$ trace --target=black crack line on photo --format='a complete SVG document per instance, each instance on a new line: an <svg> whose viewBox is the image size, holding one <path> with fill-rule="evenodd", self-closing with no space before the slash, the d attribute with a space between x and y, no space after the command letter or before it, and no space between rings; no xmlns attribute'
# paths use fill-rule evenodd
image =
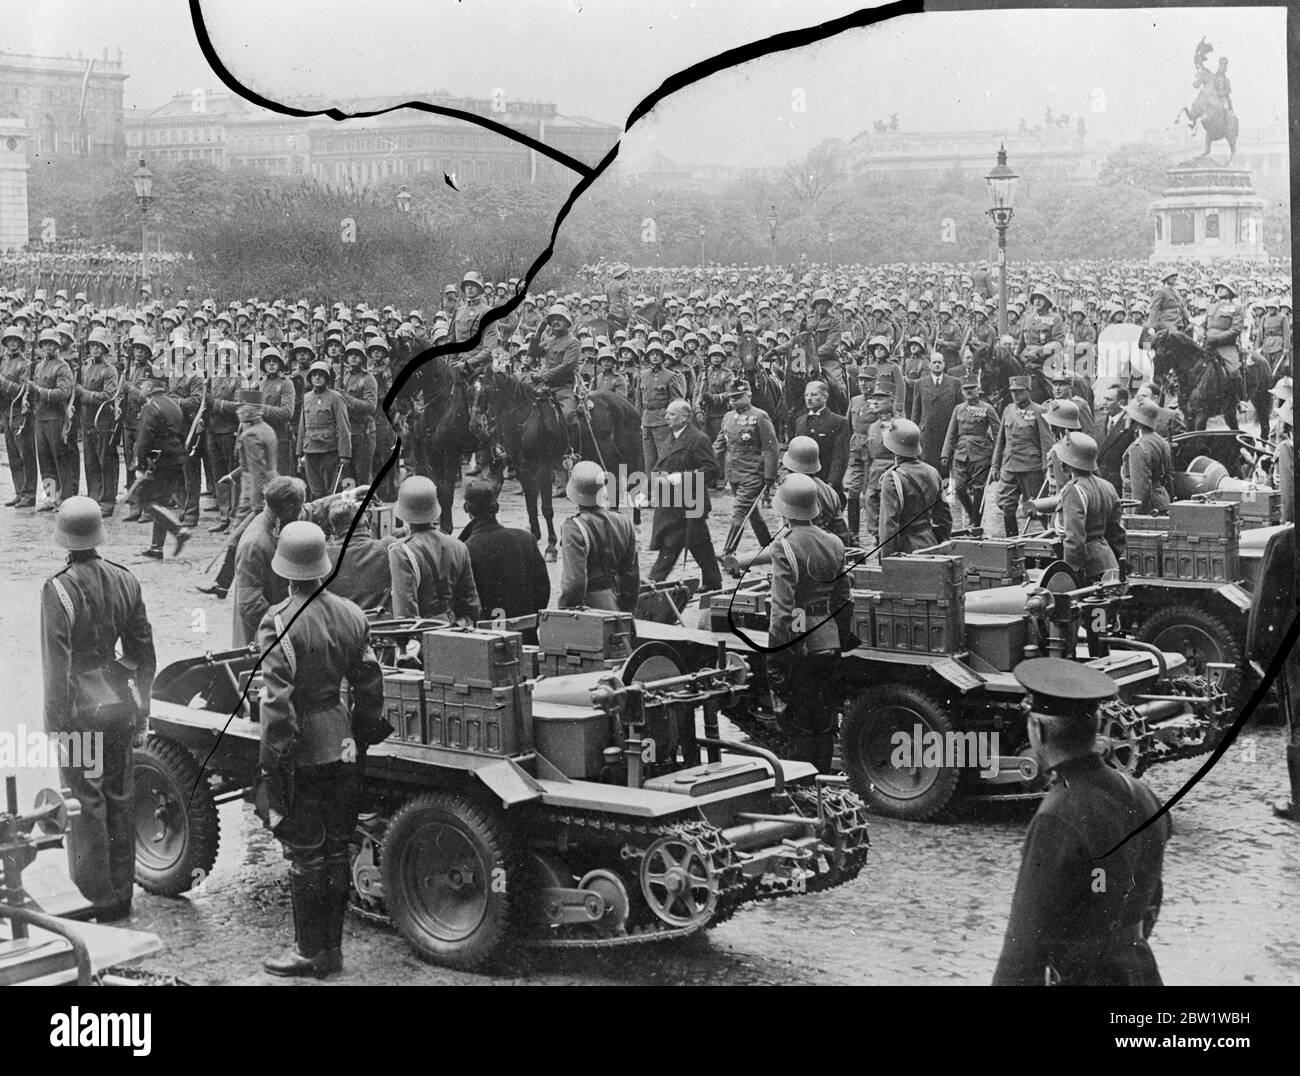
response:
<svg viewBox="0 0 1300 1076"><path fill-rule="evenodd" d="M835 618L845 609L851 606L852 602L845 603L831 613L822 621L800 633L796 633L791 640L777 646L765 646L754 641L735 623L733 612L735 597L751 567L751 562L742 573L728 602L727 613L727 622L732 633L749 647L753 652L768 655L777 653L802 642L822 626ZM873 555L894 539L913 523L927 515L938 504L946 500L946 493L938 501L932 502L912 517L901 522L890 536L854 558L845 557L845 568L829 579L813 578L814 582L825 585L834 582L863 564ZM953 491L955 496L972 483L983 479L990 469L985 467L973 472L970 477ZM760 553L770 548L790 529L784 525Z"/></svg>
<svg viewBox="0 0 1300 1076"><path fill-rule="evenodd" d="M579 198L610 167L618 155L621 139L593 169L543 143L477 114L418 102L350 116L337 109L318 111L297 109L271 100L249 89L233 76L217 54L203 17L201 0L190 0L190 11L198 44L211 69L231 91L267 111L300 118L323 115L336 120L370 117L405 107L470 122L529 147L577 173L581 177L556 215L548 245L532 263L515 295L503 305L492 309L482 318L478 331L470 340L430 347L411 359L394 381L383 402L387 415L409 379L434 359L478 349L485 329L513 312L522 303L530 284L552 258L559 230ZM670 77L632 109L624 133L669 95L736 65L782 52L815 44L849 30L862 28L903 15L922 13L922 0L901 0L873 9L864 9L811 27L788 31L720 53ZM387 462L375 477L341 546L345 550L383 478L399 464L402 444L398 438ZM195 792L230 722L240 713L263 656L259 655L244 692L200 770ZM337 574L337 566L301 606L272 645L276 647L297 618Z"/></svg>

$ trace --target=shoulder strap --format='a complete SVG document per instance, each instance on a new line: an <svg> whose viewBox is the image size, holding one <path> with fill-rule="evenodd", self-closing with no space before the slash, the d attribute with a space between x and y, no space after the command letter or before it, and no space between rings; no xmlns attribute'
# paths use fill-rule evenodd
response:
<svg viewBox="0 0 1300 1076"><path fill-rule="evenodd" d="M58 597L61 604L68 616L70 621L74 621L75 617L74 608L69 595L64 586L59 582L57 578L51 578L50 582L54 589Z"/></svg>
<svg viewBox="0 0 1300 1076"><path fill-rule="evenodd" d="M400 550L405 557L413 573L417 590L421 583L422 578L419 566L418 559L409 547L407 540L403 540L399 545Z"/></svg>
<svg viewBox="0 0 1300 1076"><path fill-rule="evenodd" d="M273 621L279 641L289 665L291 677L296 680L297 670L296 655L291 642L286 635L281 616L278 612L274 614Z"/></svg>
<svg viewBox="0 0 1300 1076"><path fill-rule="evenodd" d="M901 507L904 501L904 495L902 481L899 475L897 465L888 472L893 482L899 501Z"/></svg>

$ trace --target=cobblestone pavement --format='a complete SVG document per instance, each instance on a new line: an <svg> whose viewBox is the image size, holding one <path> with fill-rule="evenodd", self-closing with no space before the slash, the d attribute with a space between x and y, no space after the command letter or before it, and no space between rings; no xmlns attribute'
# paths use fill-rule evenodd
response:
<svg viewBox="0 0 1300 1076"><path fill-rule="evenodd" d="M345 940L346 980L367 983L530 984L708 983L713 984L985 983L990 979L1002 938L1029 808L986 808L944 826L873 819L871 860L859 880L828 893L752 906L703 938L600 954L518 952L492 976L461 974L422 964L390 930L350 920ZM1167 983L1300 984L1300 828L1273 818L1265 800L1284 788L1283 737L1276 727L1251 727L1218 765L1174 811L1175 835L1166 853L1164 908L1152 942ZM291 940L285 863L245 803L222 806L222 852L210 879L178 900L137 893L133 928L157 932L168 948L142 966L196 983L273 983L257 964ZM40 644L35 630L41 582L63 562L51 540L52 516L3 509L0 524L6 554L0 565L0 642L6 690L0 730L41 726ZM231 606L194 592L219 540L201 530L179 561L151 562L137 556L148 540L146 527L110 520L107 556L131 567L142 581L162 664L229 644ZM1168 797L1198 768L1198 759L1157 767L1146 776L1157 793ZM57 780L49 771L20 770L20 800L26 805L36 790ZM524 514L512 481L503 491L503 523L519 526ZM711 527L719 546L729 518L730 499L719 496ZM8 496L8 469L0 469L0 494ZM572 508L557 500L557 524ZM649 532L648 513L640 531L643 547ZM457 504L456 529L466 521Z"/></svg>

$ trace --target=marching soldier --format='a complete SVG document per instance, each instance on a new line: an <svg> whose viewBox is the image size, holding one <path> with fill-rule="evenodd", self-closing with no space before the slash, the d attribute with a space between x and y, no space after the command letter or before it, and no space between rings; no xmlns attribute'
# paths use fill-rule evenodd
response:
<svg viewBox="0 0 1300 1076"><path fill-rule="evenodd" d="M56 511L63 498L77 494L77 477L69 468L62 435L68 401L74 392L74 381L71 369L58 355L61 340L56 330L44 330L38 338L39 357L29 391L33 398L37 456L42 480L54 484L54 497L38 510L43 511Z"/></svg>
<svg viewBox="0 0 1300 1076"><path fill-rule="evenodd" d="M752 405L750 385L742 380L736 380L728 394L733 409L724 417L721 429L712 446L715 453L726 452L726 478L734 493L732 522L722 550L722 557L732 554L738 546L746 519L750 521L760 547L768 547L772 538L756 502L767 493L777 474L777 437L768 414Z"/></svg>
<svg viewBox="0 0 1300 1076"><path fill-rule="evenodd" d="M88 496L99 504L103 517L111 517L115 509L119 478L118 450L108 444L113 424L112 402L118 389L118 372L107 362L109 338L103 329L97 327L88 337L87 346L88 357L76 389L84 440L85 468Z"/></svg>
<svg viewBox="0 0 1300 1076"><path fill-rule="evenodd" d="M578 509L562 525L560 539L562 567L558 608L591 608L630 612L634 611L640 587L640 580L636 537L631 520L607 507L606 474L597 462L582 460L573 466L566 493Z"/></svg>
<svg viewBox="0 0 1300 1076"><path fill-rule="evenodd" d="M290 585L287 599L268 609L257 630L265 686L261 706L258 808L266 824L282 845L289 867L296 944L284 954L262 964L273 975L323 977L342 971L342 934L351 885L349 845L357 823L363 752L370 742L363 729L381 718L384 679L370 642L367 618L353 602L319 587L320 580L331 572L323 531L312 522L289 522L280 534L271 568ZM350 687L351 711L340 696L344 679Z"/></svg>
<svg viewBox="0 0 1300 1076"><path fill-rule="evenodd" d="M141 701L150 698L156 665L153 636L139 584L128 569L102 558L96 549L106 541L100 506L90 497L71 496L64 501L55 528L55 542L68 551L67 565L44 583L41 600L41 625L45 729L51 735L74 733L102 735L102 773L92 777L86 765L61 765L60 778L80 803L80 814L72 819L68 850L71 878L92 906L90 916L103 924L130 916L134 880L136 803L132 791L133 743L142 714ZM117 658L114 650L120 640L122 656Z"/></svg>
<svg viewBox="0 0 1300 1076"><path fill-rule="evenodd" d="M392 610L395 617L424 617L443 618L451 623L472 627L480 618L481 610L469 554L463 543L439 529L440 508L434 481L424 476L411 476L399 486L395 515L407 524L410 534L389 546L388 555L392 584Z"/></svg>
<svg viewBox="0 0 1300 1076"><path fill-rule="evenodd" d="M31 413L35 406L30 383L32 379L32 361L25 355L26 340L18 328L10 325L0 338L5 349L0 365L0 423L4 424L6 449L14 490L14 497L5 504L9 507L20 508L34 507L36 503L37 461L35 423Z"/></svg>
<svg viewBox="0 0 1300 1076"><path fill-rule="evenodd" d="M951 470L957 498L967 515L967 525L975 528L982 526L984 493L989 477L997 420L994 410L980 395L977 376L966 375L962 384L963 399L953 411L943 445L942 460L945 469Z"/></svg>
<svg viewBox="0 0 1300 1076"><path fill-rule="evenodd" d="M1135 834L1159 809L1159 800L1144 784L1105 764L1096 751L1099 704L1117 695L1116 682L1104 672L1061 658L1038 658L1018 664L1013 675L1032 696L1027 726L1031 745L1043 769L1058 777L1032 819L1026 838L1004 943L993 979L993 985L1161 985L1159 972L1147 940L1160 910L1163 851L1172 829L1168 817Z"/></svg>
<svg viewBox="0 0 1300 1076"><path fill-rule="evenodd" d="M1168 511L1172 486L1173 466L1170 446L1155 430L1158 414L1157 406L1149 400L1136 400L1124 409L1137 429L1139 435L1129 445L1123 454L1121 468L1123 499L1137 502L1136 513L1149 515L1165 515Z"/></svg>
<svg viewBox="0 0 1300 1076"><path fill-rule="evenodd" d="M184 497L183 439L185 432L181 409L176 400L166 393L167 374L161 365L146 372L140 382L145 398L140 410L139 425L133 452L135 470L141 473L135 495L141 513L152 520L151 546L139 555L152 559L163 560L163 542L168 533L175 538L174 555L178 556L192 534L168 505Z"/></svg>
<svg viewBox="0 0 1300 1076"><path fill-rule="evenodd" d="M664 352L661 344L655 343L645 349L648 368L641 371L638 381L638 403L641 414L643 457L647 474L653 470L654 463L665 448L671 435L666 418L666 408L673 399L687 399L685 380L681 375L663 368Z"/></svg>
<svg viewBox="0 0 1300 1076"><path fill-rule="evenodd" d="M943 482L936 469L921 460L921 434L916 424L904 419L896 419L883 428L883 445L894 454L896 463L881 476L879 534L881 558L897 553L907 553L931 547L947 539L952 529L951 512L944 497Z"/></svg>
<svg viewBox="0 0 1300 1076"><path fill-rule="evenodd" d="M769 644L776 651L767 655L767 673L777 719L790 744L790 756L828 773L832 764L835 730L837 664L843 644L856 645L851 635L853 605L848 574L843 570L844 544L812 523L819 513L818 489L812 477L792 472L775 492L775 509L787 526L773 548Z"/></svg>
<svg viewBox="0 0 1300 1076"><path fill-rule="evenodd" d="M1002 511L1006 537L1015 537L1019 532L1017 512L1021 499L1029 500L1038 496L1043 483L1048 450L1053 441L1043 417L1043 408L1030 400L1028 375L1016 375L1009 378L1012 401L1004 410L994 447L989 474L999 477L998 504Z"/></svg>
<svg viewBox="0 0 1300 1076"><path fill-rule="evenodd" d="M208 529L214 533L226 533L239 507L232 482L220 481L233 472L236 464L236 445L239 426L240 378L236 370L237 346L233 341L221 340L215 343L215 364L208 390L209 411L203 435L213 491L219 514L218 522Z"/></svg>
<svg viewBox="0 0 1300 1076"><path fill-rule="evenodd" d="M1066 482L1062 488L1053 523L1063 538L1063 559L1087 583L1097 582L1107 570L1118 570L1119 561L1125 557L1126 544L1119 497L1113 486L1097 475L1097 444L1090 436L1070 431L1054 448L1064 467Z"/></svg>
<svg viewBox="0 0 1300 1076"><path fill-rule="evenodd" d="M302 471L307 477L310 498L314 500L335 491L341 474L349 465L352 453L351 430L347 406L342 396L331 388L334 378L333 368L327 362L316 362L308 371L310 390L305 394L298 431L298 441Z"/></svg>
<svg viewBox="0 0 1300 1076"><path fill-rule="evenodd" d="M376 415L379 409L378 387L375 377L365 369L367 351L365 346L354 342L345 348L344 357L347 367L338 392L346 406L349 422L351 450L351 467L348 473L356 485L369 485L372 476L376 444Z"/></svg>

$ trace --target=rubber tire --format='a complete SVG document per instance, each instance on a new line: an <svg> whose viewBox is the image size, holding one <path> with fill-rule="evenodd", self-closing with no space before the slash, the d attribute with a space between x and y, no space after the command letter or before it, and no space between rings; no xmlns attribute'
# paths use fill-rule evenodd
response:
<svg viewBox="0 0 1300 1076"><path fill-rule="evenodd" d="M523 878L522 872L512 869L517 863L505 822L498 809L452 791L418 795L405 803L394 816L386 833L381 867L387 910L393 924L424 961L463 970L477 970L491 963L498 954L510 931L513 898L510 883ZM469 937L455 940L440 938L422 923L409 894L401 883L402 864L420 827L433 823L454 827L487 863L487 898L483 918ZM501 892L494 892L491 881L498 869L506 871L507 884Z"/></svg>
<svg viewBox="0 0 1300 1076"><path fill-rule="evenodd" d="M143 792L142 771L151 769L167 788L169 795L186 804L181 853L166 867L150 867L140 853L142 835L137 827L137 851L135 865L135 881L148 893L166 896L178 896L202 882L211 872L216 860L220 841L220 820L211 790L201 778L202 771L198 763L187 750L167 738L152 733L133 749L134 785L137 797Z"/></svg>
<svg viewBox="0 0 1300 1076"><path fill-rule="evenodd" d="M852 789L878 814L909 821L928 821L947 809L955 794L960 780L960 770L955 767L939 767L931 786L915 798L903 799L889 795L874 783L859 742L870 730L872 713L888 705L903 706L915 711L928 726L942 736L957 731L939 699L923 689L901 684L887 684L854 701L845 715L841 732L841 752Z"/></svg>
<svg viewBox="0 0 1300 1076"><path fill-rule="evenodd" d="M1200 608L1187 604L1176 604L1157 609L1141 623L1135 635L1139 641L1151 643L1161 632L1184 625L1196 627L1217 641L1224 655L1224 661L1231 664L1234 670L1227 678L1227 690L1229 698L1235 707L1243 701L1239 696L1244 685L1240 673L1244 660L1242 647L1227 624L1220 618Z"/></svg>

